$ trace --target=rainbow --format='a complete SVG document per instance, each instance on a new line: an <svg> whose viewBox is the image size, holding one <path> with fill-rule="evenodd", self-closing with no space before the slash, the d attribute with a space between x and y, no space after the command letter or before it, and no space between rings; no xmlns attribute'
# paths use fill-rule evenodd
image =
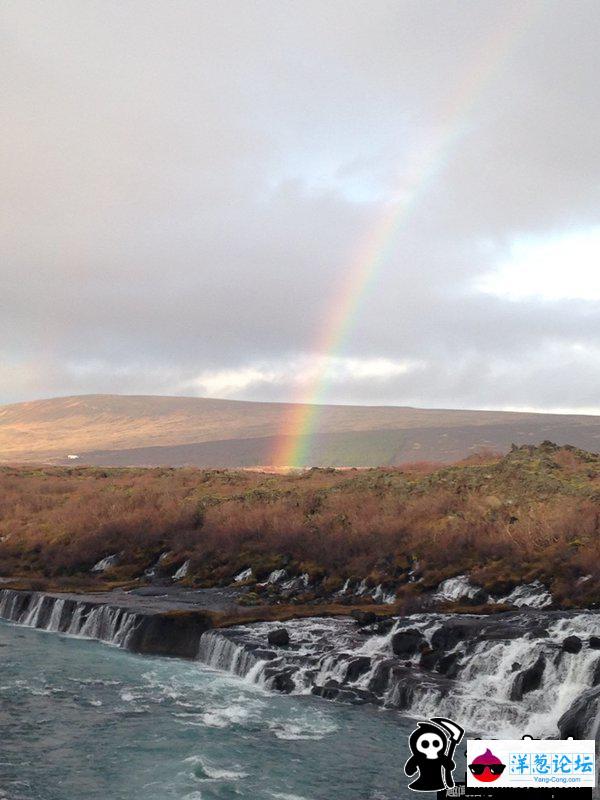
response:
<svg viewBox="0 0 600 800"><path fill-rule="evenodd" d="M385 205L381 214L346 273L345 281L329 305L329 310L311 350L315 358L314 374L302 396L290 406L271 458L271 463L278 466L297 468L307 465L311 438L317 430L320 412L331 381L328 358L339 355L362 302L382 266L396 247L400 236L421 200L468 130L470 115L485 91L499 74L505 62L546 5L545 0L530 2L524 1L518 7L492 41L486 42L474 64L470 64L467 74L446 105L439 128L414 156L408 174L403 174L398 199Z"/></svg>

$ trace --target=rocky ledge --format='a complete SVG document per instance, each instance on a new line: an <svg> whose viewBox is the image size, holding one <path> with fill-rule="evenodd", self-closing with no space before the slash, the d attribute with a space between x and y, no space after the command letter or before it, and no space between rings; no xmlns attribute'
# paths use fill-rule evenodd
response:
<svg viewBox="0 0 600 800"><path fill-rule="evenodd" d="M400 617L378 617L371 611L353 610L353 616L297 619L287 622L262 622L215 629L210 611L230 611L237 608L236 590L209 590L181 595L163 591L162 595L109 592L97 595L47 594L1 589L0 594L0 618L31 627L104 641L134 652L196 659L275 691L308 694L350 703L371 703L417 716L445 715L462 722L468 729L500 736L538 735L596 737L600 720L600 612L591 611L575 612L527 608L490 615L423 613Z"/></svg>
<svg viewBox="0 0 600 800"><path fill-rule="evenodd" d="M417 716L445 715L463 722L470 730L509 736L534 735L595 735L600 707L600 614L593 612L565 612L528 609L488 616L421 614L372 622L364 614L358 622L347 618L297 620L282 627L277 623L262 623L206 632L201 636L199 658L214 667L227 670L270 689L293 693L307 693L352 703L373 703Z"/></svg>

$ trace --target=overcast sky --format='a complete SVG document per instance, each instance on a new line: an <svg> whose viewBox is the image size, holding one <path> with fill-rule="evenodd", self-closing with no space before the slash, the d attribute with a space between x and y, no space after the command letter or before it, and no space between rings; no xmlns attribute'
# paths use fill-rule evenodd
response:
<svg viewBox="0 0 600 800"><path fill-rule="evenodd" d="M94 392L181 394L266 400L301 398L318 373L326 376L328 401L442 407L559 409L600 413L600 5L597 1L309 0L44 1L4 0L0 7L0 402ZM341 346L329 352L318 344L347 287L354 266L379 224L414 189L414 196L347 324Z"/></svg>

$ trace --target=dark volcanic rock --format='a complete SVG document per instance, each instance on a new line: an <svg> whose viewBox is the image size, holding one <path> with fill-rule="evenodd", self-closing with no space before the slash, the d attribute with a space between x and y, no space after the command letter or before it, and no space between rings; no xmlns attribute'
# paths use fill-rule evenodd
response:
<svg viewBox="0 0 600 800"><path fill-rule="evenodd" d="M589 647L593 649L600 649L600 637L596 636L590 636L589 641Z"/></svg>
<svg viewBox="0 0 600 800"><path fill-rule="evenodd" d="M439 659L438 670L439 672L449 678L455 678L459 671L459 663L460 659L463 654L459 652L454 652L446 655Z"/></svg>
<svg viewBox="0 0 600 800"><path fill-rule="evenodd" d="M367 656L359 656L349 663L344 676L344 682L354 682L362 675L370 669L371 665L371 659Z"/></svg>
<svg viewBox="0 0 600 800"><path fill-rule="evenodd" d="M411 656L417 653L421 644L425 641L423 635L416 629L400 630L393 635L391 642L392 650L395 655L403 657Z"/></svg>
<svg viewBox="0 0 600 800"><path fill-rule="evenodd" d="M520 638L524 633L523 628L517 625L505 622L497 622L484 620L482 624L482 629L479 636L483 640L495 641ZM544 630L543 635L548 635ZM539 631L536 635L542 635Z"/></svg>
<svg viewBox="0 0 600 800"><path fill-rule="evenodd" d="M351 612L351 615L356 621L360 626L370 625L377 622L377 615L373 612L356 609Z"/></svg>
<svg viewBox="0 0 600 800"><path fill-rule="evenodd" d="M443 653L438 650L435 650L431 648L427 648L422 651L419 666L423 669L432 670L436 667Z"/></svg>
<svg viewBox="0 0 600 800"><path fill-rule="evenodd" d="M389 683L391 669L395 663L393 659L387 659L378 663L374 670L369 682L368 686L371 691L380 696L384 694L388 687Z"/></svg>
<svg viewBox="0 0 600 800"><path fill-rule="evenodd" d="M326 699L333 700L359 705L367 703L379 704L380 700L370 691L357 688L342 687L338 682L332 679L327 681L323 686L314 686L312 689L312 694Z"/></svg>
<svg viewBox="0 0 600 800"><path fill-rule="evenodd" d="M331 700L337 698L341 689L339 682L333 679L329 679L321 686L313 686L312 690L312 694L322 697L322 698Z"/></svg>
<svg viewBox="0 0 600 800"><path fill-rule="evenodd" d="M444 624L434 632L431 641L432 650L449 650L456 646L459 642L469 639L475 639L481 628L481 622L477 620L452 620Z"/></svg>
<svg viewBox="0 0 600 800"><path fill-rule="evenodd" d="M564 639L562 643L562 650L569 653L575 654L580 652L582 648L582 640L578 636L572 635Z"/></svg>
<svg viewBox="0 0 600 800"><path fill-rule="evenodd" d="M201 635L211 627L210 618L199 612L176 612L172 613L142 616L128 643L128 649L138 653L169 656L193 659L197 657Z"/></svg>
<svg viewBox="0 0 600 800"><path fill-rule="evenodd" d="M294 670L287 670L282 672L275 674L270 683L270 687L275 690L285 693L291 693L296 688L292 677Z"/></svg>
<svg viewBox="0 0 600 800"><path fill-rule="evenodd" d="M288 630L285 628L280 628L269 632L267 637L269 645L278 646L285 646L289 645L290 639Z"/></svg>
<svg viewBox="0 0 600 800"><path fill-rule="evenodd" d="M560 733L560 738L565 739L572 737L575 739L584 739L591 738L597 716L600 709L600 687L595 687L584 692L576 699L572 705L560 718L558 722L558 726Z"/></svg>
<svg viewBox="0 0 600 800"><path fill-rule="evenodd" d="M467 604L475 606L482 605L488 602L489 598L489 594L485 590L480 588L470 597L466 599Z"/></svg>
<svg viewBox="0 0 600 800"><path fill-rule="evenodd" d="M512 686L510 696L510 700L521 700L523 695L540 688L546 664L544 655L540 654L534 664L518 673Z"/></svg>

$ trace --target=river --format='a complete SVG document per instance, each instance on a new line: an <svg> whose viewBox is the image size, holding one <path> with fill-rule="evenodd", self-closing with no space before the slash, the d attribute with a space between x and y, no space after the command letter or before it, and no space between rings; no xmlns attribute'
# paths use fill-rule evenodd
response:
<svg viewBox="0 0 600 800"><path fill-rule="evenodd" d="M411 795L401 768L408 754L406 738L414 724L394 711L329 702L315 698L274 694L243 680L193 662L140 656L101 643L0 623L0 797L17 800L232 800L401 800Z"/></svg>

